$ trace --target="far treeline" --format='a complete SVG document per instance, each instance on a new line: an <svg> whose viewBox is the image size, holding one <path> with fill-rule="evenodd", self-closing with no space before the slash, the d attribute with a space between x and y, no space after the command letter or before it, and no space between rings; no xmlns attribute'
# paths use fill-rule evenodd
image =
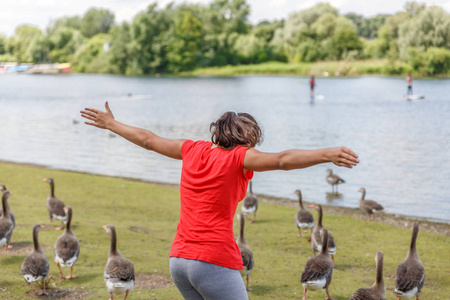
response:
<svg viewBox="0 0 450 300"><path fill-rule="evenodd" d="M114 14L107 9L91 8L82 16L65 16L51 22L44 32L33 26L23 25L16 28L14 37L0 36L0 62L41 63L70 62L75 72L139 75L188 72L200 68L256 64L275 61L290 64L297 64L327 61L346 61L385 60L381 73L390 74L401 74L412 72L425 76L448 76L450 72L450 14L441 8L412 1L405 4L404 11L391 15L379 15L368 18L353 13L342 15L331 5L323 3L302 11L292 13L286 20L264 21L254 26L247 21L251 7L244 0L214 0L208 5L195 4L169 5L161 9L155 3L135 16L131 23L116 24Z"/></svg>

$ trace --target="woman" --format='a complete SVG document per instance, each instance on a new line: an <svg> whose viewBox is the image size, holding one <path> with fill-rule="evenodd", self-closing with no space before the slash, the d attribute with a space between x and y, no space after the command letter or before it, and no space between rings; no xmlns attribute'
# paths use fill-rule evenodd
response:
<svg viewBox="0 0 450 300"><path fill-rule="evenodd" d="M86 124L109 130L142 147L168 157L183 161L180 185L180 196L181 202L180 219L170 254L170 269L173 281L185 299L248 299L246 288L239 271L242 267L242 259L233 234L233 218L238 204L245 196L249 180L253 177L253 171L286 170L305 168L321 163L332 162L339 166L351 168L359 162L355 153L344 147L315 150L289 150L277 153L261 152L253 148L261 142L262 132L254 118L248 113L225 112L216 122L211 123L210 128L212 135L211 141L196 141L181 139L166 139L147 130L126 125L115 120L107 102L105 102L106 111L89 108L81 111L81 116L89 120Z"/></svg>

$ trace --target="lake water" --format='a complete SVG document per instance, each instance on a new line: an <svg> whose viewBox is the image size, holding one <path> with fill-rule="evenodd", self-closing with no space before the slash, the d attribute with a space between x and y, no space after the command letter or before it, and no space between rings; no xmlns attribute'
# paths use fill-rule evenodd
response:
<svg viewBox="0 0 450 300"><path fill-rule="evenodd" d="M354 169L340 168L331 164L324 164L301 170L254 173L254 193L295 199L294 190L301 188L305 201L337 206L358 207L359 187L366 187L367 197L382 204L389 213L450 223L450 157L449 153L450 129L450 80L414 79L414 93L427 95L424 100L407 101L402 97L406 90L405 79L388 77L317 78L316 94L324 95L324 99L310 102L308 78L283 76L252 76L225 78L210 77L190 78L150 78L101 75L0 75L0 160L43 165L53 168L136 178L158 182L179 183L181 163L142 149L108 132L84 124L79 112L86 107L102 108L107 99L117 120L131 125L145 128L167 138L210 139L209 124L227 110L250 112L262 126L265 140L257 150L275 152L292 148L313 149L337 146L347 146L359 154L361 163ZM331 197L331 187L325 182L326 170L330 167L347 182L339 186L340 197ZM4 175L0 173L0 181L8 182Z"/></svg>

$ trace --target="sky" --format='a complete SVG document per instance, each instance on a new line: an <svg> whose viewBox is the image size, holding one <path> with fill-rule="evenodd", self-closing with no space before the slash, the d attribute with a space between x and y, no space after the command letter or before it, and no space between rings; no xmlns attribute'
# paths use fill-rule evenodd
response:
<svg viewBox="0 0 450 300"><path fill-rule="evenodd" d="M109 9L115 14L116 22L120 24L124 21L131 21L136 14L146 9L148 5L156 2L161 9L170 2L177 4L186 3L193 3L208 4L213 0L0 0L0 33L8 36L12 36L16 27L25 24L36 26L42 30L46 28L50 21L65 16L82 15L92 7ZM380 14L394 14L402 10L406 0L330 0L326 1L322 0L246 0L250 7L249 21L254 24L264 20L286 19L291 13L300 11L311 7L320 2L327 2L338 9L341 14L353 12L368 17ZM442 7L445 11L450 12L450 0L419 0L418 2Z"/></svg>

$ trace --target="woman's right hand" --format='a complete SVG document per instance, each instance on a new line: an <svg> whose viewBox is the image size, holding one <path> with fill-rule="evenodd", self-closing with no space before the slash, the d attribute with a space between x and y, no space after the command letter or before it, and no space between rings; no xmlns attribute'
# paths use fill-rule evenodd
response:
<svg viewBox="0 0 450 300"><path fill-rule="evenodd" d="M110 110L108 102L105 102L105 106L106 112L91 108L84 108L86 109L81 111L81 116L87 119L93 121L91 122L85 122L85 124L95 126L99 128L106 129L108 129L108 127L114 120L114 116Z"/></svg>

